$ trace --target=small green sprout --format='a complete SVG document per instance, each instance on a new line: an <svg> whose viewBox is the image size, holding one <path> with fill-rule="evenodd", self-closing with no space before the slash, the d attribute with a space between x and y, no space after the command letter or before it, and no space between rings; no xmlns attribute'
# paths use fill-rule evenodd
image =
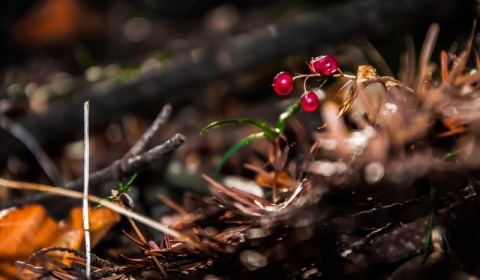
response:
<svg viewBox="0 0 480 280"><path fill-rule="evenodd" d="M437 219L438 197L438 193L435 188L432 184L432 186L430 186L430 202L431 204L429 217L428 222L427 230L425 238L424 246L423 263L426 261L428 255L427 255L429 247L431 243L431 240L432 232L434 228L437 223Z"/></svg>
<svg viewBox="0 0 480 280"><path fill-rule="evenodd" d="M431 205L428 223L426 235L425 237L424 248L423 262L425 262L427 257L428 249L431 243L431 237L433 229L437 223L437 217L438 199L439 201L438 193L435 187L431 185L430 190L430 201ZM477 189L478 191L478 186L472 176L466 173L466 177L472 187L478 195ZM441 159L445 161L461 152L461 149L457 149L446 153L446 155Z"/></svg>
<svg viewBox="0 0 480 280"><path fill-rule="evenodd" d="M461 149L456 149L458 150L453 150L447 153L443 158L443 160L446 160L455 155L459 153L460 151L461 153Z"/></svg>
<svg viewBox="0 0 480 280"><path fill-rule="evenodd" d="M475 193L475 197L478 202L480 203L480 188L477 182L473 176L469 173L466 173L465 176L466 177L468 181L470 186L471 186Z"/></svg>
<svg viewBox="0 0 480 280"><path fill-rule="evenodd" d="M74 53L74 57L78 66L79 66L84 70L86 70L91 67L94 66L98 65L98 64L94 59L91 53L86 47L82 46L79 46L75 48Z"/></svg>
<svg viewBox="0 0 480 280"><path fill-rule="evenodd" d="M132 188L132 182L134 181L138 174L136 173L134 174L133 174L125 184L121 183L119 183L117 190L112 190L112 195L109 196L104 199L107 201L112 202L117 198L123 194L131 190ZM97 210L98 209L102 207L102 205L100 204L98 204L92 208L91 211Z"/></svg>

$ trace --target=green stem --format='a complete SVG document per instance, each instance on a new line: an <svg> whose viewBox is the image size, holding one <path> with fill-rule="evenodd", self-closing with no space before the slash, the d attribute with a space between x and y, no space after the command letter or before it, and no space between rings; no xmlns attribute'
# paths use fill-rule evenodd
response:
<svg viewBox="0 0 480 280"><path fill-rule="evenodd" d="M428 255L428 250L431 243L431 237L433 229L437 221L436 210L437 212L438 202L438 194L434 186L432 184L430 187L430 199L431 205L427 231L425 238L424 250L423 261L421 262L425 263L426 260Z"/></svg>
<svg viewBox="0 0 480 280"><path fill-rule="evenodd" d="M280 115L277 122L276 127L276 131L278 135L282 134L286 126L286 124L289 118L293 115L299 112L301 107L301 102L299 98L294 104L287 108L287 110Z"/></svg>
<svg viewBox="0 0 480 280"><path fill-rule="evenodd" d="M232 124L248 124L253 126L259 129L266 134L264 136L271 140L277 138L279 134L278 135L277 130L265 123L257 120L251 119L231 119L227 120L215 121L204 128L200 131L200 135L211 129L216 128L220 126Z"/></svg>
<svg viewBox="0 0 480 280"><path fill-rule="evenodd" d="M469 172L466 172L465 175L468 181L470 186L471 186L475 193L475 197L478 203L479 202L480 204L480 188L475 179Z"/></svg>
<svg viewBox="0 0 480 280"><path fill-rule="evenodd" d="M265 138L265 134L264 132L260 132L260 133L250 135L245 138L241 140L226 152L227 153L223 156L222 160L217 168L215 175L216 180L219 176L220 171L230 156L236 151L243 146L251 143L256 140L261 138Z"/></svg>

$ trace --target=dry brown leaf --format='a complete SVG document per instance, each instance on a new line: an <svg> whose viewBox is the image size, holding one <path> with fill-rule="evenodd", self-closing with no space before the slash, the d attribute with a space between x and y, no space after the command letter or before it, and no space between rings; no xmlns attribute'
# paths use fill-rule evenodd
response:
<svg viewBox="0 0 480 280"><path fill-rule="evenodd" d="M392 87L400 87L405 88L410 91L413 91L403 83L393 78L388 76L384 76L380 77L376 74L376 69L369 65L363 65L358 67L357 74L353 81L353 84L348 93L347 96L340 107L338 113L338 117L340 117L346 113L350 109L358 95L359 91L359 87L364 88L369 85L373 83L380 83L388 90Z"/></svg>
<svg viewBox="0 0 480 280"><path fill-rule="evenodd" d="M28 205L23 207L6 209L0 212L0 279L13 279L18 269L14 263L18 260L24 260L37 251L44 248L53 246L66 247L78 250L82 249L84 238L82 211L81 207L74 208L70 212L69 218L64 221L57 222L48 216L46 209L40 205ZM90 213L90 229L92 245L98 244L98 242L114 224L120 220L119 214L107 208L100 208ZM65 257L65 254L60 254L59 257Z"/></svg>

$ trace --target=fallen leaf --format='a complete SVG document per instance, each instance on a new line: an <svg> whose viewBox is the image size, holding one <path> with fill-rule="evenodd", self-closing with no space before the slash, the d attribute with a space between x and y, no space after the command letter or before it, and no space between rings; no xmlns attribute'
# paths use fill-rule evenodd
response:
<svg viewBox="0 0 480 280"><path fill-rule="evenodd" d="M65 247L77 250L83 250L84 242L84 234L82 212L82 208L78 207L71 210L68 218L57 223L47 213L46 209L40 205L29 205L18 208L11 208L0 211L0 279L13 279L18 269L14 263L18 260L24 260L37 251L47 247ZM93 247L101 239L114 224L120 220L119 214L107 208L102 208L95 211L89 212L91 241ZM59 260L63 259L65 262L67 254L58 254Z"/></svg>

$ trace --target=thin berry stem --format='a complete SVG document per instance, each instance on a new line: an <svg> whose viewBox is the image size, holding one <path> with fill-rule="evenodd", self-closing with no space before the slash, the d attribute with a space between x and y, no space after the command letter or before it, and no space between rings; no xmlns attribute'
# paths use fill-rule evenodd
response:
<svg viewBox="0 0 480 280"><path fill-rule="evenodd" d="M293 80L300 78L307 78L315 76L318 77L323 77L322 75L318 74L301 74L303 75L298 75L294 77L293 76Z"/></svg>
<svg viewBox="0 0 480 280"><path fill-rule="evenodd" d="M306 92L307 91L306 86L307 81L310 76L309 76L305 78L304 81L304 92Z"/></svg>
<svg viewBox="0 0 480 280"><path fill-rule="evenodd" d="M357 77L354 75L350 75L343 73L339 67L338 69L336 70L340 73L332 76L335 77L341 77L341 76L352 79L354 79Z"/></svg>

